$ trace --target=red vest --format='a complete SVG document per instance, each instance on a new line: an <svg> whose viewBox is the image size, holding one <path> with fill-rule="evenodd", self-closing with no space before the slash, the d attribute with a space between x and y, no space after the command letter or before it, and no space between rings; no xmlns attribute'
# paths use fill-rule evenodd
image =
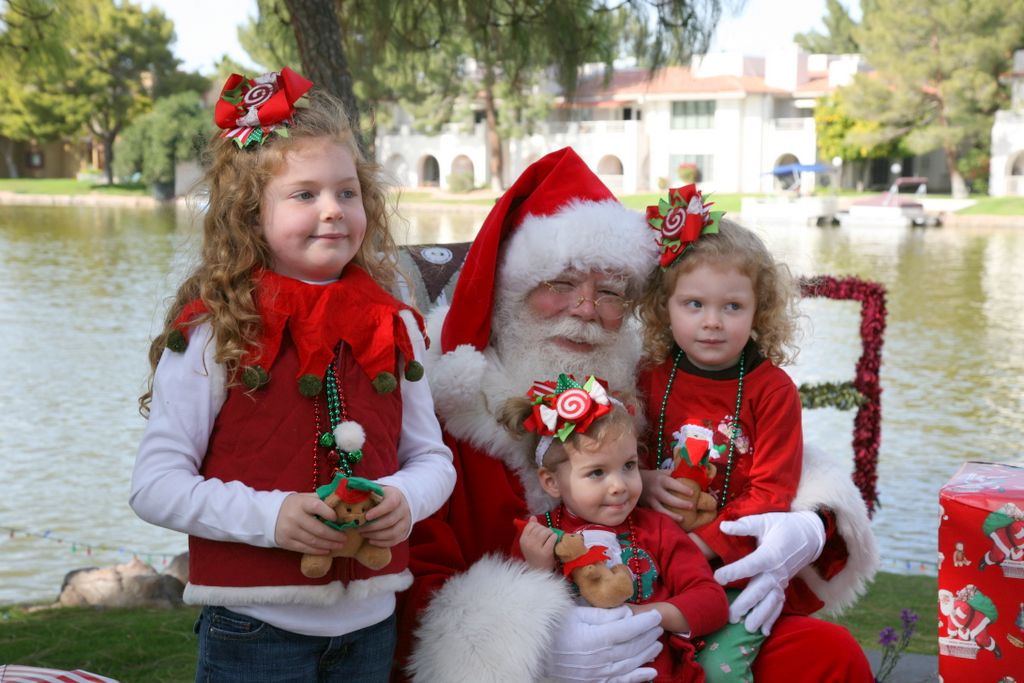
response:
<svg viewBox="0 0 1024 683"><path fill-rule="evenodd" d="M286 332L268 383L253 392L242 386L232 386L214 424L201 472L207 478L241 482L254 489L308 492L331 481L333 473L316 442L314 400L300 395L295 378L298 368L298 355L290 337ZM223 542L189 536L190 583L208 597L218 587L317 586L403 572L408 564L408 542L392 547L392 563L375 572L348 558L335 558L332 570L323 578L309 579L300 572L300 554L279 548L267 548L232 542ZM366 433L362 459L353 466L353 475L374 480L398 471L397 449L403 413L399 388L388 394L377 394L368 377L344 344L335 368L348 417L361 425ZM321 432L330 429L323 392L317 397ZM255 593L241 602L269 602ZM317 481L313 478L314 452L317 456ZM283 602L296 602L288 597Z"/></svg>

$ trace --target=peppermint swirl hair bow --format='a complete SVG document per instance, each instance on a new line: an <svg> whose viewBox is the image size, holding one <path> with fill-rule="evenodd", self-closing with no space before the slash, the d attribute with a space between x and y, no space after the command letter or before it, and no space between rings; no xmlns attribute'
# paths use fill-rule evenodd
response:
<svg viewBox="0 0 1024 683"><path fill-rule="evenodd" d="M287 138L287 127L295 113L295 104L314 84L286 66L280 73L273 72L249 79L239 74L231 74L224 85L215 107L215 121L218 127L224 130L222 137L233 139L242 149L254 143L262 144L273 131Z"/></svg>
<svg viewBox="0 0 1024 683"><path fill-rule="evenodd" d="M570 375L559 374L557 381L539 381L534 383L527 395L533 401L533 411L524 421L524 428L541 436L535 455L537 465L541 467L543 456L555 437L564 443L573 432L585 433L593 422L611 411L613 402L618 402L608 395L606 383L591 375L582 385Z"/></svg>
<svg viewBox="0 0 1024 683"><path fill-rule="evenodd" d="M695 241L702 235L718 232L719 220L725 212L709 210L713 202L705 203L702 194L693 183L679 188L669 189L668 201L662 198L657 206L647 206L647 220L650 227L659 233L655 239L661 251L659 263L663 270L669 268L686 250Z"/></svg>

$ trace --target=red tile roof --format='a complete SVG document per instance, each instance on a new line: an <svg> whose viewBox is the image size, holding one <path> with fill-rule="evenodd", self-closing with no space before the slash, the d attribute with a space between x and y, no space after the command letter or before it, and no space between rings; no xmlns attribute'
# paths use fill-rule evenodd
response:
<svg viewBox="0 0 1024 683"><path fill-rule="evenodd" d="M688 93L785 93L790 91L766 85L763 77L722 75L702 78L695 77L689 67L665 67L655 73L653 79L649 79L649 71L641 69L616 70L606 87L602 76L591 77L580 81L575 98L578 102L594 99L603 100L628 100L643 96Z"/></svg>

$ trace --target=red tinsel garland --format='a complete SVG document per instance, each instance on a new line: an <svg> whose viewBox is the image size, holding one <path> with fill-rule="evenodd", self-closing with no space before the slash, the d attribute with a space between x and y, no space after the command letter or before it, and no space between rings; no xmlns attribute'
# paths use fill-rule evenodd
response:
<svg viewBox="0 0 1024 683"><path fill-rule="evenodd" d="M855 465L853 479L872 515L878 502L876 487L877 481L877 466L881 427L880 374L881 353L886 320L885 287L879 283L862 280L856 277L815 276L811 278L800 278L801 291L804 297L823 297L835 300L855 300L861 302L860 333L863 351L856 365L854 387L867 399L859 409L854 420L853 444Z"/></svg>

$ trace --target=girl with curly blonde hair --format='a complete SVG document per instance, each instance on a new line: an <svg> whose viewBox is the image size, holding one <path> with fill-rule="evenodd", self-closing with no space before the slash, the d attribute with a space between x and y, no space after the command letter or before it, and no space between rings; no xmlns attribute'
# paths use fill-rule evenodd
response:
<svg viewBox="0 0 1024 683"><path fill-rule="evenodd" d="M209 144L205 179L209 192L199 263L178 290L150 354L154 374L140 405L149 418L132 476L131 506L145 521L189 534L189 578L183 600L204 606L200 618L198 680L388 680L396 641L395 594L411 585L406 540L413 524L436 511L452 491L455 475L450 452L443 442L419 358L425 351L422 317L384 289L394 280L394 243L389 233L386 194L379 167L363 158L341 103L318 90L297 105L313 84L288 68L252 79L233 74L224 86L213 113L222 132ZM350 532L362 537L369 552L345 552ZM358 508L364 517L340 517Z"/></svg>
<svg viewBox="0 0 1024 683"><path fill-rule="evenodd" d="M790 510L801 475L803 451L800 395L793 381L779 366L793 358L797 316L798 288L786 265L776 261L757 234L712 212L693 185L671 191L670 200L648 210L649 225L659 232L656 240L662 252L660 266L652 273L638 307L647 359L638 382L650 421L643 503L683 523L679 510L692 508L693 486L700 486L711 495L718 513L704 516L689 533L712 563L733 563L756 549L755 538L730 536L719 529L722 523L749 515ZM742 624L732 624L713 636L722 647L709 648L699 657L710 678L719 670L748 671L752 658L742 654L757 650L764 636L747 633Z"/></svg>

